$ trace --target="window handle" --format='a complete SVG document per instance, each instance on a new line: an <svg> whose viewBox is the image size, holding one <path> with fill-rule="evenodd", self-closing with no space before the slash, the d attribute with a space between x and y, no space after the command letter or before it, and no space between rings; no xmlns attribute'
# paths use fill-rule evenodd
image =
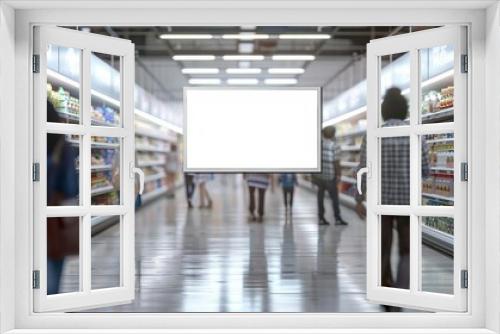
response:
<svg viewBox="0 0 500 334"><path fill-rule="evenodd" d="M370 163L367 163L367 167L360 168L357 173L357 182L356 182L358 192L361 196L362 192L362 178L363 174L367 174L367 177L370 177Z"/></svg>
<svg viewBox="0 0 500 334"><path fill-rule="evenodd" d="M143 173L142 169L135 167L133 162L131 162L130 165L130 170L131 178L134 178L136 173L139 177L139 194L142 195L144 190L144 186L145 178L144 171Z"/></svg>
<svg viewBox="0 0 500 334"><path fill-rule="evenodd" d="M142 170L142 169L134 167L133 170L135 174L138 174L139 178L139 194L142 195L144 190L144 186L145 176L143 171Z"/></svg>

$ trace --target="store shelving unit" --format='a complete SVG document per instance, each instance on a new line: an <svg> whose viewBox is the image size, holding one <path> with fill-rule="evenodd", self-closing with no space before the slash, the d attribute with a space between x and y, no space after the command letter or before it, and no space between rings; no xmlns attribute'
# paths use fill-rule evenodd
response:
<svg viewBox="0 0 500 334"><path fill-rule="evenodd" d="M148 123L147 120L142 120L136 124L136 162L138 167L142 168L145 174L145 190L141 200L145 204L167 192L166 183L166 163L170 150L171 144L176 142L176 138L160 131L152 124Z"/></svg>
<svg viewBox="0 0 500 334"><path fill-rule="evenodd" d="M355 175L359 165L360 147L366 132L366 81L358 84L332 101L326 104L326 119L324 119L324 126L335 125L337 129L337 142L340 148L340 154L341 178L339 184L339 199L345 205L352 207L356 204L355 195L357 191ZM453 179L454 175L453 160L453 139L445 135L424 136L429 149L429 175L423 182L426 187L422 189L421 200L423 205L453 205ZM432 95L434 100L422 106L421 115L421 122L425 124L430 123L453 122L453 63L440 63L440 68L429 70L429 74L421 84L422 90L422 101L433 100L428 96ZM435 218L430 224L427 220L422 223L422 241L449 255L453 255L453 222L448 218ZM409 62L409 58L400 57L395 63L387 66L404 66L404 62ZM300 183L311 189L315 187L304 176ZM453 57L443 57L443 59L453 59ZM404 91L408 87L399 87Z"/></svg>
<svg viewBox="0 0 500 334"><path fill-rule="evenodd" d="M136 131L136 165L144 169L145 175L145 190L141 200L144 204L166 193L166 164L170 151L171 145L177 143L179 136L173 129L179 129L179 126L172 125L144 110L137 109L138 106L151 107L153 113L158 113L159 109L165 110L161 103L141 88L136 85L136 119L135 123ZM61 122L75 124L81 121L79 98L79 77L65 72L70 65L71 59L62 47L51 55L58 58L48 62L47 79L48 83L47 87L48 97L55 106ZM114 160L119 156L120 145L118 141L114 142L112 138L97 138L91 144L92 159L91 170L91 178L92 182L91 195L93 204L118 204L120 199L119 186L113 176L120 173L125 175L125 171L118 171ZM100 73L109 73L108 82L102 82L101 77L91 77L92 88L99 86L99 90L91 88L91 124L95 126L102 126L115 127L120 125L120 111L119 92L115 91L109 78L119 75L117 71L105 62L93 55L91 55L91 66L99 67ZM92 234L97 233L118 221L118 217L99 217L92 217ZM78 139L67 135L67 141L76 148L81 144Z"/></svg>

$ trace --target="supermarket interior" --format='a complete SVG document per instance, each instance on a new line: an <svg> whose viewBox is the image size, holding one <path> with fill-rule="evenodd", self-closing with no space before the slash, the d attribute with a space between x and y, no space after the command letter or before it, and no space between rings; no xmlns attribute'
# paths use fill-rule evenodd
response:
<svg viewBox="0 0 500 334"><path fill-rule="evenodd" d="M424 30L432 27L342 26L311 27L258 26L86 27L69 28L129 40L135 45L135 161L145 174L144 194L136 197L135 230L135 298L130 303L89 310L95 312L361 312L414 311L370 302L366 299L366 221L359 213L359 204L365 204L357 195L356 173L361 166L367 123L367 45L370 40ZM312 174L296 174L293 206L289 209L284 205L282 187L286 181L283 174L258 175L235 173L183 174L183 88L200 87L322 87L322 123L324 128L335 128L334 145L340 170L337 185L341 221L334 213L331 191L325 198L325 225L318 217L317 185ZM445 45L422 50L420 68L421 88L420 118L422 125L454 121L454 49ZM454 294L454 221L448 217L424 217L422 227L422 284L425 291ZM47 97L54 109L52 122L78 124L80 120L80 54L74 49L52 45L47 52ZM454 206L454 133L422 134L422 182L419 202L430 206ZM117 128L121 123L120 72L123 67L118 57L93 52L90 58L91 78L91 125ZM92 290L120 285L120 220L118 216L92 216L91 260ZM91 205L115 205L120 203L119 171L120 141L117 137L96 136L91 139ZM409 100L411 54L403 53L383 57L381 64L382 92L394 86ZM79 291L79 256L66 256L63 261L48 261L51 295ZM403 276L401 248L409 247L395 228L389 247L391 277ZM250 197L248 184L264 182L262 217L249 213ZM64 135L74 157L73 164L78 166L80 135ZM66 192L72 194L71 183L79 183L77 166L73 175L66 171ZM58 134L47 135L47 148L52 143L57 151ZM78 200L78 190L65 204ZM57 244L48 232L47 244Z"/></svg>

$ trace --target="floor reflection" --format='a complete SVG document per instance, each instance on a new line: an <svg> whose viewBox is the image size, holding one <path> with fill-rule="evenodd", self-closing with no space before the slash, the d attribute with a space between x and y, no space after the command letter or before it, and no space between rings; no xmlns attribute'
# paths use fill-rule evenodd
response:
<svg viewBox="0 0 500 334"><path fill-rule="evenodd" d="M130 304L98 309L93 312L380 312L380 306L368 303L365 298L366 258L366 224L357 219L353 212L343 207L343 217L351 223L347 226L317 226L315 194L303 189L296 189L292 218L285 218L281 191L267 192L266 197L266 215L263 223L249 222L247 211L247 190L243 182L230 175L218 178L208 186L214 200L214 209L187 209L182 189L177 193L175 199L161 199L139 210L136 215L136 299ZM119 232L113 227L97 236L104 239ZM428 258L441 259L437 253ZM327 217L333 214L327 210ZM103 250L102 257L107 256Z"/></svg>

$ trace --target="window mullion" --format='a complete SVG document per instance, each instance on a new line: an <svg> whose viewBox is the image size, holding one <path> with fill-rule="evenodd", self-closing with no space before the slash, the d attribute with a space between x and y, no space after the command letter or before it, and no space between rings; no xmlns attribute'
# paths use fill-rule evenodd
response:
<svg viewBox="0 0 500 334"><path fill-rule="evenodd" d="M82 220L81 247L82 254L81 259L82 273L81 278L82 280L83 292L90 292L91 286L91 214L90 210L91 206L91 150L90 117L91 103L90 80L90 50L83 48L82 69L81 106L82 122L84 130L80 159L82 176L81 181L80 194L82 197L82 204L85 213Z"/></svg>
<svg viewBox="0 0 500 334"><path fill-rule="evenodd" d="M417 49L410 50L410 102L409 106L410 122L410 213L410 290L413 294L418 291L419 282L420 252L420 248L419 225L418 227L419 217L415 214L415 210L418 205L420 191L419 182L419 172L421 164L419 157L419 152L420 148L419 141L419 136L415 132L416 125L418 124L419 112L419 62Z"/></svg>

